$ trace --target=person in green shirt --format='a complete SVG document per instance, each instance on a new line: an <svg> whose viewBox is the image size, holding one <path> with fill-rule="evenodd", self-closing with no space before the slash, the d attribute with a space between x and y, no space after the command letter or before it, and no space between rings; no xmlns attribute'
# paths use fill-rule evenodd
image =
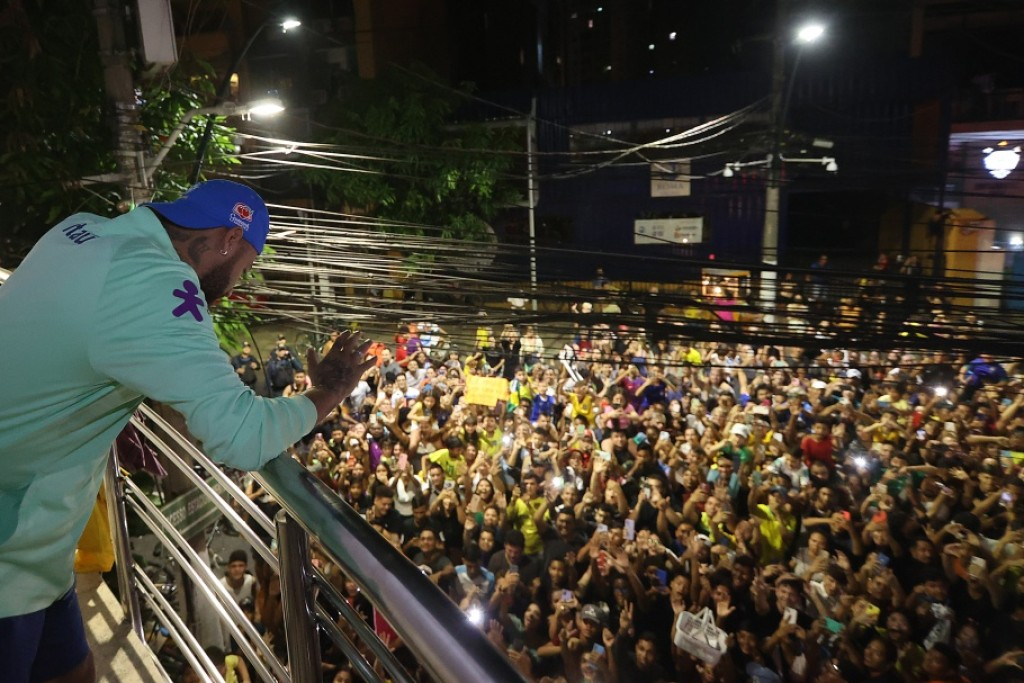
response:
<svg viewBox="0 0 1024 683"><path fill-rule="evenodd" d="M498 426L497 418L494 415L488 414L483 417L482 423L482 427L479 431L479 447L481 455L491 458L497 457L503 449L503 432Z"/></svg>
<svg viewBox="0 0 1024 683"><path fill-rule="evenodd" d="M522 479L522 493L518 496L514 494L506 509L506 524L512 528L519 530L523 535L525 543L525 554L532 556L540 555L543 551L543 544L538 523L542 519L546 508L545 499L540 493L540 481L534 473L526 473Z"/></svg>
<svg viewBox="0 0 1024 683"><path fill-rule="evenodd" d="M223 179L196 184L177 201L147 204L114 219L83 213L71 215L44 235L0 290L0 354L19 361L7 364L0 402L0 654L4 680L93 681L95 673L73 586L74 549L96 500L110 446L145 397L162 402L184 415L189 430L213 459L237 469L256 470L309 432L349 395L373 360L365 358L369 342L345 333L320 362L311 350L307 366L315 385L299 397L264 399L244 385L220 347L207 306L228 294L261 253L270 229L269 213L263 201L252 188Z"/></svg>
<svg viewBox="0 0 1024 683"><path fill-rule="evenodd" d="M439 463L444 470L446 479L456 480L465 475L467 471L467 464L464 456L465 446L461 439L457 436L449 436L445 441L445 447L422 457L422 470L426 471L430 463Z"/></svg>

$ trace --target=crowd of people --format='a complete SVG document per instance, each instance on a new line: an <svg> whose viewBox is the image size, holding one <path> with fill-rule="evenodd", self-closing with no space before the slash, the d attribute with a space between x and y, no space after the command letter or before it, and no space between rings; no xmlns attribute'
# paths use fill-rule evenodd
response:
<svg viewBox="0 0 1024 683"><path fill-rule="evenodd" d="M820 681L824 683L1024 680L1024 420L1021 364L1015 360L921 352L823 351L663 340L651 343L641 331L609 330L593 340L584 331L560 354L546 349L537 329L504 328L497 339L483 329L467 354L449 348L436 325L426 345L412 324L391 343L373 347L377 361L339 410L292 450L292 455L358 511L457 603L531 681ZM705 614L722 639L717 656L693 645L679 627ZM466 383L499 376L507 381L508 397L490 406L469 403ZM315 552L315 560L369 622L376 622L357 585ZM341 656L328 650L326 680L358 680ZM299 366L280 391L302 392L305 381ZM256 618L275 613L265 592L257 591ZM271 615L262 624L271 634L282 629ZM388 632L385 639L401 655L401 640ZM294 356L282 338L275 354Z"/></svg>

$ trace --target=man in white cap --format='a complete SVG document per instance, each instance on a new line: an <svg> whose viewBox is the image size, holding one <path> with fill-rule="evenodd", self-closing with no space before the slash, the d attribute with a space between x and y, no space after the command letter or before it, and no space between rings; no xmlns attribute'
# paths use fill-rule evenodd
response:
<svg viewBox="0 0 1024 683"><path fill-rule="evenodd" d="M196 185L175 202L147 204L113 220L90 214L73 214L44 235L0 291L0 351L19 362L8 364L4 392L0 393L0 652L4 681L92 681L96 676L73 586L73 555L100 486L109 447L145 396L164 403L184 414L189 429L214 459L238 469L258 469L308 432L349 394L371 362L365 359L366 342L346 334L320 363L311 352L308 365L316 386L303 395L285 399L263 399L245 386L219 347L207 305L225 296L262 251L270 227L264 201L252 189L232 181L214 180Z"/></svg>

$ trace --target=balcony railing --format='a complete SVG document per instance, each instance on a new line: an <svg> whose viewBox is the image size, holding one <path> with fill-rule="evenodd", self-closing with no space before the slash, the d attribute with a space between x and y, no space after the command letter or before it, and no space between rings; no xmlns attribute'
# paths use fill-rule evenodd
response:
<svg viewBox="0 0 1024 683"><path fill-rule="evenodd" d="M510 662L421 571L317 478L287 456L273 460L254 476L282 508L272 523L227 474L151 408L143 405L132 423L146 441L189 480L279 576L287 657L279 658L242 611L206 561L163 513L148 491L120 470L116 451L112 452L106 480L116 556L120 594L136 635L146 641L144 621L158 623L202 681L223 680L194 631L172 603L166 583L159 585L144 568L134 565L128 533L128 510L132 511L164 547L188 585L195 586L195 595L208 603L221 624L239 646L256 679L271 682L317 683L322 680L320 636L323 632L344 655L363 680L410 683L416 679L341 594L310 562L310 541L359 587L372 606L385 618L426 673L437 682L462 681L524 682ZM276 550L272 550L262 538L276 536Z"/></svg>

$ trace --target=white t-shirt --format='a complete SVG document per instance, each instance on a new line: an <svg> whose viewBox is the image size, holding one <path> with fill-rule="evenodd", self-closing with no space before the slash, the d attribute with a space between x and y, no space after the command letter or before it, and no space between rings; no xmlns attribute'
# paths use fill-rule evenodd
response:
<svg viewBox="0 0 1024 683"><path fill-rule="evenodd" d="M229 582L226 576L221 578L221 581L231 595L235 602L240 604L243 600L250 599L255 603L256 592L258 584L254 576L247 572L244 576L241 586L236 590Z"/></svg>

